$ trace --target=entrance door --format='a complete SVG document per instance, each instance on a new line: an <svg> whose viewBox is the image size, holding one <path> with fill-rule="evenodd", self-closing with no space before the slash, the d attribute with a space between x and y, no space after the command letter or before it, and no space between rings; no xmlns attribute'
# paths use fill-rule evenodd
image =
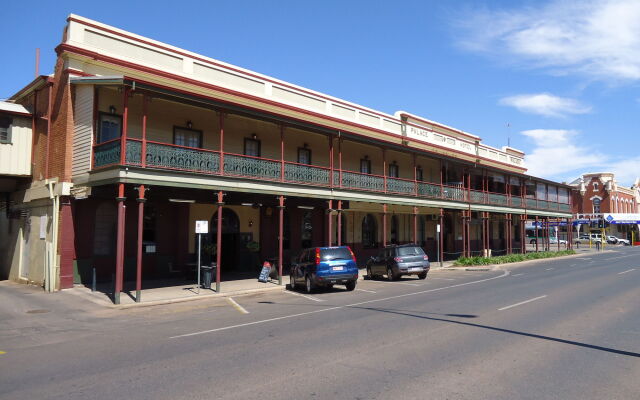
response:
<svg viewBox="0 0 640 400"><path fill-rule="evenodd" d="M238 264L239 260L238 254L240 253L240 225L238 216L232 209L224 207L222 211L222 222L221 265L222 263L221 275L230 272L236 272L240 269ZM215 212L211 220L211 243L215 244L217 237L217 212Z"/></svg>

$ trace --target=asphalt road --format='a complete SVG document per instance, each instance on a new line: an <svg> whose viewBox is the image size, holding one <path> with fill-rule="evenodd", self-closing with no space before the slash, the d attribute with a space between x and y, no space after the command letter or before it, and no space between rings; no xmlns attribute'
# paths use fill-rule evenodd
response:
<svg viewBox="0 0 640 400"><path fill-rule="evenodd" d="M82 302L70 292L48 296L24 287L0 286L0 360L0 399L260 399L640 399L640 248L625 247L611 252L510 266L491 272L435 271L424 282L410 277L398 282L361 281L353 293L337 288L327 293L273 292L223 299L123 310L105 310Z"/></svg>

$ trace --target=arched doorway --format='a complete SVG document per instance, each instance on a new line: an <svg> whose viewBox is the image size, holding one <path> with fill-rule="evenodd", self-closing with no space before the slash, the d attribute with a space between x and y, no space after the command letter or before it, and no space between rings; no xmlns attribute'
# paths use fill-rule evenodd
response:
<svg viewBox="0 0 640 400"><path fill-rule="evenodd" d="M238 256L240 249L240 234L240 222L236 213L231 208L223 207L222 212L222 221L221 228L222 232L221 255L221 275L231 272L238 272ZM218 214L216 210L211 220L211 231L210 240L212 244L216 244L217 236L217 230ZM215 257L212 258L215 262Z"/></svg>

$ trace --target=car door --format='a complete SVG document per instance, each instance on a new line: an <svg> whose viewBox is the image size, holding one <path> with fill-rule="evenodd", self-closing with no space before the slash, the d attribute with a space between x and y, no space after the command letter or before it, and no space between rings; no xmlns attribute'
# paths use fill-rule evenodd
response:
<svg viewBox="0 0 640 400"><path fill-rule="evenodd" d="M383 274L386 269L384 257L384 250L381 250L375 257L372 263L372 272L375 274Z"/></svg>
<svg viewBox="0 0 640 400"><path fill-rule="evenodd" d="M308 251L309 250L303 250L298 257L294 268L294 279L297 281L295 282L299 282L303 279L304 275L303 271L305 258Z"/></svg>

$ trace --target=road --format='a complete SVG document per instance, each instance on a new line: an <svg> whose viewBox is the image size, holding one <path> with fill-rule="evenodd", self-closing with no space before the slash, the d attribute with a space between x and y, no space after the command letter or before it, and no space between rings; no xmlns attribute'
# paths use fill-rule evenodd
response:
<svg viewBox="0 0 640 400"><path fill-rule="evenodd" d="M49 295L0 286L0 319L4 321L0 330L0 399L210 399L564 399L640 399L640 248L622 247L609 252L509 266L490 272L434 271L424 282L410 277L397 282L361 281L354 293L339 289L307 296L299 292L273 292L223 299L122 310L105 310L79 301L70 293Z"/></svg>

